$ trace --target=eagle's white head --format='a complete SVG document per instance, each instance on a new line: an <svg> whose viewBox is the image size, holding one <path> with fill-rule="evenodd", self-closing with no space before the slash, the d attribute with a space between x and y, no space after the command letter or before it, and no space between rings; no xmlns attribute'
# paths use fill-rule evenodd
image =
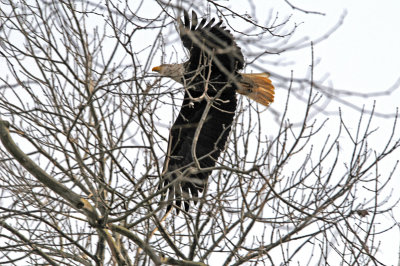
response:
<svg viewBox="0 0 400 266"><path fill-rule="evenodd" d="M168 77L180 83L183 83L184 69L184 68L183 64L162 64L162 65L152 68L152 72L153 71L157 72L162 76Z"/></svg>

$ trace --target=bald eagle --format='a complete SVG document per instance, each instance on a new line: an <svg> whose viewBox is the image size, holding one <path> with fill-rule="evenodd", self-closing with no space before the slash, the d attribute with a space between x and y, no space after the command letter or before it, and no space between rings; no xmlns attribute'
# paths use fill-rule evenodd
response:
<svg viewBox="0 0 400 266"><path fill-rule="evenodd" d="M259 103L268 106L274 99L274 88L267 73L255 74L245 74L237 72L244 67L244 58L231 33L222 25L222 21L215 23L215 19L211 19L207 24L207 19L202 19L199 24L197 15L193 10L191 22L188 14L185 10L184 15L184 23L178 18L179 34L184 46L190 53L189 61L179 64L163 64L152 69L162 76L168 77L182 84L184 88L184 99L178 116L170 131L167 153L159 189L163 189L162 202L167 196L167 212L174 205L179 213L183 201L185 210L189 210L189 201L197 203L199 196L205 189L212 170L225 146L236 111L236 92L245 95Z"/></svg>

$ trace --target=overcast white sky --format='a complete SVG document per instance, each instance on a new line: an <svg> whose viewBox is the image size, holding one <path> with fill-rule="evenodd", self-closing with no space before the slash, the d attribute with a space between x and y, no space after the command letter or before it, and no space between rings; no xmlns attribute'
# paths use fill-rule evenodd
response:
<svg viewBox="0 0 400 266"><path fill-rule="evenodd" d="M316 69L317 74L329 73L329 79L335 88L353 91L382 91L394 85L400 76L400 36L399 32L400 22L400 1L396 0L381 1L371 0L358 0L348 1L344 0L334 1L291 1L303 9L324 12L326 16L306 15L296 11L292 11L294 20L305 21L296 33L317 37L329 28L334 25L343 12L347 12L343 25L327 40L317 45L315 49L315 56L321 60ZM396 228L382 240L381 252L384 262L388 265L400 265L398 260L400 238L398 228ZM400 106L400 88L389 97L376 98L376 107L378 111L390 113L395 112L396 107ZM387 127L389 132L392 119L380 120L381 128ZM398 173L392 185L396 195L400 184ZM357 99L360 105L364 104L371 106L374 99ZM399 206L394 211L400 219ZM296 67L301 68L305 67L298 62ZM304 61L309 55L298 55L298 57L305 56ZM282 8L290 12L288 6ZM379 141L375 146L379 148Z"/></svg>
<svg viewBox="0 0 400 266"><path fill-rule="evenodd" d="M280 1L272 1L277 3L275 11L293 13L293 21L304 22L295 34L303 34L314 38L320 36L338 20L343 12L347 13L343 25L327 40L315 46L315 56L321 60L316 69L316 76L329 73L329 80L335 88L353 91L382 91L394 85L400 76L400 36L399 32L400 22L400 1L396 0L382 1L368 0L340 1L292 1L292 3L304 9L322 12L326 14L325 16L309 15L296 11L292 11ZM381 248L383 262L389 265L399 265L399 245L400 241L398 227L382 239ZM400 88L389 97L375 98L377 111L391 113L395 112L396 107L400 106ZM303 51L296 54L298 58L296 66L300 71L308 65L310 55ZM381 119L382 128L387 127L389 132L392 119ZM398 173L392 185L396 195L400 184ZM360 105L365 104L370 107L374 99L357 99ZM399 206L394 211L400 219ZM267 5L276 6L270 1L265 1ZM302 56L307 63L300 64ZM376 147L380 146L378 141Z"/></svg>

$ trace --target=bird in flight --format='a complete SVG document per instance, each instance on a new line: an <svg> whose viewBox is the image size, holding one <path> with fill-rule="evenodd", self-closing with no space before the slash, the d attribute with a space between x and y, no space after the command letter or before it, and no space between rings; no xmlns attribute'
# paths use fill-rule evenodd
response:
<svg viewBox="0 0 400 266"><path fill-rule="evenodd" d="M170 130L167 153L159 188L162 193L162 203L166 198L167 212L174 206L179 213L183 203L185 211L189 211L190 201L197 203L200 195L206 188L209 176L215 166L220 154L224 149L232 124L237 106L236 93L242 94L267 107L274 99L274 88L267 73L253 74L247 74L238 72L244 67L244 57L233 36L220 21L216 23L214 18L207 23L207 19L203 19L199 22L197 14L193 11L191 21L188 14L185 10L183 22L178 18L179 34L185 48L189 50L189 60L180 64L163 64L152 69L162 76L171 78L184 86L184 98L179 114Z"/></svg>

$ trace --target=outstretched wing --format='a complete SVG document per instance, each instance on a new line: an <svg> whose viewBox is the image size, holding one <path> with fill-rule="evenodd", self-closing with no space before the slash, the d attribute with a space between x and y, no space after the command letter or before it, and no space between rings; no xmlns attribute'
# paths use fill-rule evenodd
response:
<svg viewBox="0 0 400 266"><path fill-rule="evenodd" d="M196 12L192 11L192 20L190 21L188 12L184 11L184 23L179 18L179 33L184 46L190 51L190 70L196 70L198 66L204 64L202 56L212 57L213 61L212 64L223 72L233 72L242 69L244 64L244 59L241 50L237 45L232 34L227 30L225 26L221 26L222 20L215 24L215 18L211 19L206 25L207 19L202 19L199 24Z"/></svg>
<svg viewBox="0 0 400 266"><path fill-rule="evenodd" d="M221 26L222 22L215 23L214 19L207 23L206 18L199 22L196 13L192 12L192 22L190 22L188 12L184 13L184 22L179 20L180 35L184 45L190 52L190 59L185 65L185 79L183 83L185 87L185 95L180 112L174 124L171 128L167 155L162 178L159 188L163 190L162 202L168 194L166 203L169 209L174 205L179 210L183 201L185 210L189 210L189 201L197 202L199 195L206 187L208 178L226 144L236 110L236 85L230 82L231 77L238 77L237 70L243 67L243 56L232 35L225 28ZM209 107L204 92L213 99Z"/></svg>
<svg viewBox="0 0 400 266"><path fill-rule="evenodd" d="M167 211L174 205L179 210L183 201L185 211L189 210L189 201L196 203L200 193L202 193L206 187L208 178L220 155L224 148L230 132L236 108L236 101L235 92L233 89L229 95L225 94L218 106L212 107L208 110L205 120L201 120L206 108L207 102L205 101L190 103L188 94L186 93L180 112L170 132L168 148L166 160L164 166L163 179L160 184L159 189L169 186L164 192L161 200L164 201L167 194ZM196 132L200 126L200 134L196 137ZM195 150L195 159L193 157L193 150ZM196 160L200 167L195 163Z"/></svg>

